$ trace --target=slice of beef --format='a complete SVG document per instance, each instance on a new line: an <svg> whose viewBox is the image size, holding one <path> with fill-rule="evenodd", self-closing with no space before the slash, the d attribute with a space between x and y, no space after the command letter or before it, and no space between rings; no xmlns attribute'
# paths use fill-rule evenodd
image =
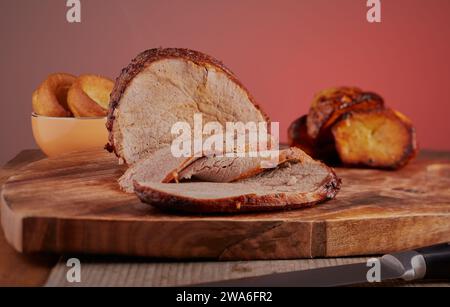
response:
<svg viewBox="0 0 450 307"><path fill-rule="evenodd" d="M134 193L133 181L154 182L164 183L174 181L177 177L179 172L200 157L174 157L171 152L170 146L167 146L142 159L127 169L127 170L118 180L120 186L123 191L130 193Z"/></svg>
<svg viewBox="0 0 450 307"><path fill-rule="evenodd" d="M148 182L168 183L180 180L192 179L215 182L229 182L248 177L256 174L262 171L262 162L269 159L258 157L254 158L250 157L248 151L253 148L259 148L258 141L250 143L247 139L242 149L236 141L227 147L232 153L245 152L245 158L228 158L223 156L227 153L214 150L208 150L196 155L189 157L175 157L171 151L171 146L166 146L148 155L131 166L127 170L118 180L120 186L123 191L130 193L134 193L133 180ZM280 159L286 159L290 154L286 151L281 151L281 155ZM224 137L223 149L226 149L226 142ZM237 134L233 137L237 138Z"/></svg>
<svg viewBox="0 0 450 307"><path fill-rule="evenodd" d="M231 182L257 175L263 171L265 166L264 162L270 161L269 158L244 156L246 157L224 157L223 154L219 156L213 152L208 153L208 156L186 157L174 157L169 146L167 146L142 159L129 168L118 180L120 186L123 191L130 193L134 193L133 181L146 182L167 183L190 180L213 182ZM290 159L298 159L299 153L292 149L281 150L277 164L281 164Z"/></svg>
<svg viewBox="0 0 450 307"><path fill-rule="evenodd" d="M190 165L180 172L179 177L179 181L191 180L211 182L231 182L254 175L264 170L261 168L262 158L253 158L249 157L245 158L233 157L203 157Z"/></svg>
<svg viewBox="0 0 450 307"><path fill-rule="evenodd" d="M330 168L320 162L314 160L298 149L289 149L289 158L275 168L266 170L256 175L230 183L206 182L183 182L178 184L166 183L135 181L134 186L135 191L139 198L144 202L163 209L203 213L224 212L228 213L290 209L309 206L335 197L340 188L340 180Z"/></svg>
<svg viewBox="0 0 450 307"><path fill-rule="evenodd" d="M258 157L244 156L246 157L218 157L212 156L203 157L194 161L180 172L177 177L181 181L190 180L212 182L232 182L255 176L268 168L267 162L271 161L269 156L262 157L260 154ZM280 151L277 163L270 168L273 168L289 160L300 160L300 153L293 149L286 149ZM304 154L301 158L304 160L306 158Z"/></svg>

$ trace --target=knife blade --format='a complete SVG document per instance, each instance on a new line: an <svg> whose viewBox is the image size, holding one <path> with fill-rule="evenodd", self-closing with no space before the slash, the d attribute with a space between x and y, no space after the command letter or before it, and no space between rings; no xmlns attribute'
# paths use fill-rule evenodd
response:
<svg viewBox="0 0 450 307"><path fill-rule="evenodd" d="M214 282L196 285L193 287L328 287L361 284L369 282L368 275L373 267L372 264L364 263L351 264L281 273ZM450 244L447 243L421 249L390 254L385 255L380 258L375 258L379 266L379 278L375 277L376 281L385 281L397 279L401 279L409 281L414 280L425 279L446 278L450 279Z"/></svg>

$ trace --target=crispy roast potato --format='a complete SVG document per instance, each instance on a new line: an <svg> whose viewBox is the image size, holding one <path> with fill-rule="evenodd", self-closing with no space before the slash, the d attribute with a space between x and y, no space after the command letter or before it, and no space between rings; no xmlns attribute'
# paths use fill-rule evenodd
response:
<svg viewBox="0 0 450 307"><path fill-rule="evenodd" d="M99 117L106 116L111 92L114 86L114 82L112 80L102 77L94 75L83 75L78 77L71 87L68 92L67 101L69 107L75 117Z"/></svg>
<svg viewBox="0 0 450 307"><path fill-rule="evenodd" d="M48 76L46 80L32 93L32 106L35 113L39 115L55 117L71 117L72 115L67 103L67 92L76 79L76 77L72 75L64 73L56 73Z"/></svg>
<svg viewBox="0 0 450 307"><path fill-rule="evenodd" d="M384 101L379 95L369 92L364 92L356 87L339 87L325 90L318 93L314 99L309 111L307 118L307 132L312 139L318 139L320 143L323 143L330 139L330 129L335 122L346 112L358 110L371 110L382 109L384 106Z"/></svg>
<svg viewBox="0 0 450 307"><path fill-rule="evenodd" d="M397 111L389 109L383 109L381 110L366 110L352 111L345 114L334 124L332 131L334 138L336 149L340 159L344 165L355 166L364 166L376 168L393 169L397 169L402 167L408 163L415 155L417 151L416 136L415 130L410 120L404 115Z"/></svg>
<svg viewBox="0 0 450 307"><path fill-rule="evenodd" d="M291 146L296 146L302 149L314 158L322 160L330 165L341 165L389 169L397 169L403 167L415 156L417 151L416 134L411 121L404 115L399 112L386 108L382 97L375 93L363 91L355 87L340 87L325 90L316 95L309 111L308 115L304 115L292 123L288 131L289 142Z"/></svg>
<svg viewBox="0 0 450 307"><path fill-rule="evenodd" d="M288 142L291 147L297 147L301 149L309 155L313 157L315 156L315 152L314 147L315 147L314 142L308 135L306 125L307 115L303 115L291 124L288 130Z"/></svg>
<svg viewBox="0 0 450 307"><path fill-rule="evenodd" d="M328 142L317 143L318 140L313 140L307 132L306 122L307 120L307 115L303 115L291 124L288 130L288 142L291 147L297 147L301 149L313 158L325 161L327 164L332 165L336 164L339 162L335 148L333 138Z"/></svg>
<svg viewBox="0 0 450 307"><path fill-rule="evenodd" d="M307 132L306 122L307 120L307 115L303 115L291 124L288 130L288 142L291 147L297 147L301 149L309 155L315 159L321 160L325 162L329 165L336 165L340 162L334 145L334 140L330 132L330 138L325 139L323 138L319 140L317 139L315 140L311 138Z"/></svg>

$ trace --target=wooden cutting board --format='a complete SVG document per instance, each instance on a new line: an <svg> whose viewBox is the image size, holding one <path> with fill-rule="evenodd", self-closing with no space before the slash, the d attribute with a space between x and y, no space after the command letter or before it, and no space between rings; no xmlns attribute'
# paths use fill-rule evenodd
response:
<svg viewBox="0 0 450 307"><path fill-rule="evenodd" d="M119 190L116 181L125 169L118 166L115 158L105 152L73 153L54 159L44 159L29 165L8 180L2 190L2 223L7 239L18 251L33 252L116 254L162 258L196 258L229 260L264 259L281 259L379 254L450 241L450 153L425 153L405 168L397 172L387 171L352 169L337 169L337 174L343 178L343 187L336 199L307 209L284 212L235 215L194 215L168 214L141 203L134 195L126 194Z"/></svg>

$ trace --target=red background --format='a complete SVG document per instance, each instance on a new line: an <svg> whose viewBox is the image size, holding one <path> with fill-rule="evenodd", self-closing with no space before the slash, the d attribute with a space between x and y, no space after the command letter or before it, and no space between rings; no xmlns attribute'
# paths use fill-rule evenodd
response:
<svg viewBox="0 0 450 307"><path fill-rule="evenodd" d="M4 162L22 149L35 146L30 129L31 92L51 72L62 71L77 74L92 72L115 78L121 69L141 50L156 47L185 47L202 51L219 58L238 75L274 121L281 121L281 139L286 140L286 130L291 121L307 111L314 93L324 88L339 85L354 85L380 93L390 105L411 117L417 128L421 148L450 149L449 133L450 89L450 0L382 0L382 23L372 25L366 21L366 0L306 0L302 1L226 0L163 0L159 1L141 0L82 0L82 24L67 24L65 17L67 9L63 0L2 0L0 4L1 74L0 163Z"/></svg>

